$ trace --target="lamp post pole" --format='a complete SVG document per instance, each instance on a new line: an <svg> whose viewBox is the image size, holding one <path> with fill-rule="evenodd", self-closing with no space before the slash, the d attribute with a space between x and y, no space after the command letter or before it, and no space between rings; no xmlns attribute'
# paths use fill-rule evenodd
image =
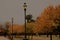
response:
<svg viewBox="0 0 60 40"><path fill-rule="evenodd" d="M23 6L24 7L24 11L25 21L24 19L25 23L25 38L22 40L29 40L27 39L26 30L26 10L27 6L25 2Z"/></svg>
<svg viewBox="0 0 60 40"><path fill-rule="evenodd" d="M12 39L10 40L13 40L13 16L12 19Z"/></svg>

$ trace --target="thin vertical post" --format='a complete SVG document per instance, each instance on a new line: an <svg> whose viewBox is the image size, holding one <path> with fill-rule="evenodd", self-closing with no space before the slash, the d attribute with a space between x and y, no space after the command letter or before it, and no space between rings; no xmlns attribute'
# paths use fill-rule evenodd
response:
<svg viewBox="0 0 60 40"><path fill-rule="evenodd" d="M12 19L12 39L10 40L13 40L13 16Z"/></svg>

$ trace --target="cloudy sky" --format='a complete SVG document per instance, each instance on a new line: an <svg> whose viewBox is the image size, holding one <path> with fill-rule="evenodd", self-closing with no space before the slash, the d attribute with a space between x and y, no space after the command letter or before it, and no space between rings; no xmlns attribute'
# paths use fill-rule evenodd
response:
<svg viewBox="0 0 60 40"><path fill-rule="evenodd" d="M33 19L36 19L40 14L41 16L41 11L42 13L43 9L50 5L54 5L55 6L60 4L60 0L0 0L0 23L5 23L3 22L10 21L11 23L11 18L14 17L14 23L19 24L23 24L24 22L24 14L23 5L25 1L27 4L27 14L32 14L33 15Z"/></svg>

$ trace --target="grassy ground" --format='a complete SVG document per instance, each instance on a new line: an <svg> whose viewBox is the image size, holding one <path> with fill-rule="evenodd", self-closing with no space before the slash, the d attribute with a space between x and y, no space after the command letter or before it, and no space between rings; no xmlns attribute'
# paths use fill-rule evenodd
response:
<svg viewBox="0 0 60 40"><path fill-rule="evenodd" d="M43 35L39 36L32 36L34 37L30 36L27 38L30 40L50 40L50 36L47 37L46 35ZM14 39L12 40L23 40L24 36L18 36L20 37L17 36L12 38ZM52 40L60 40L59 36L56 37L54 34L52 37ZM4 39L9 40L7 38L0 36L0 40L6 40Z"/></svg>
<svg viewBox="0 0 60 40"><path fill-rule="evenodd" d="M47 37L46 35L41 35L43 36L32 36L34 37L30 36L29 37L28 36L29 40L50 40L50 36ZM52 37L52 40L60 40L59 36L56 37L54 34ZM14 40L23 40L23 38L14 38Z"/></svg>

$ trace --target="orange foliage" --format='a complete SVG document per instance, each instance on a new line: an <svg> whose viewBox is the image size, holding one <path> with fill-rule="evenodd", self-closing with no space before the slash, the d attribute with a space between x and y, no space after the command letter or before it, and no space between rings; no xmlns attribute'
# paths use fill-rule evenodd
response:
<svg viewBox="0 0 60 40"><path fill-rule="evenodd" d="M12 33L12 27L13 29L13 34L15 32L19 33L24 32L24 27L22 25L14 24L13 23L13 28L11 25L9 28L9 33Z"/></svg>
<svg viewBox="0 0 60 40"><path fill-rule="evenodd" d="M44 9L44 10L41 16L40 15L36 21L36 23L35 28L36 32L48 32L46 31L50 32L55 28L54 25L55 27L54 20L54 19L59 18L60 18L60 6L58 6L54 8L53 6L49 6L48 8Z"/></svg>

